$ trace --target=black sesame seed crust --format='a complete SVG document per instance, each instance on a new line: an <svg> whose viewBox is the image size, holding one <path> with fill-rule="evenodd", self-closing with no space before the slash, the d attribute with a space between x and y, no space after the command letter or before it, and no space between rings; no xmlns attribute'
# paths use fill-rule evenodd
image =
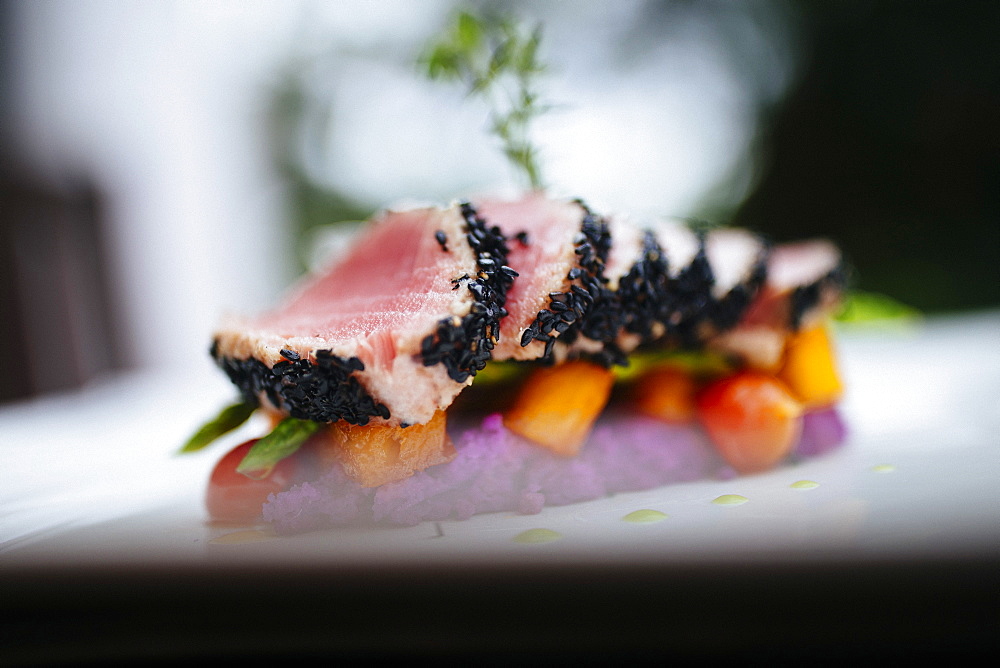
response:
<svg viewBox="0 0 1000 668"><path fill-rule="evenodd" d="M537 339L546 345L540 361L552 363L552 351L557 340L570 345L581 336L589 338L604 344L600 352L586 355L591 359L606 366L627 364L627 357L614 342L622 326L622 311L620 301L608 286L604 271L612 241L608 225L604 218L593 213L582 200L575 200L582 210L581 229L574 242L577 261L566 277L570 284L568 290L549 293L549 307L541 310L522 335L520 343L524 347Z"/></svg>
<svg viewBox="0 0 1000 668"><path fill-rule="evenodd" d="M736 326L765 282L767 275L767 261L770 248L766 245L751 268L745 279L735 286L722 298L714 300L709 310L708 317L716 331L725 331Z"/></svg>
<svg viewBox="0 0 1000 668"><path fill-rule="evenodd" d="M506 294L518 273L506 265L509 249L499 227L487 225L470 203L461 203L461 210L465 223L466 240L476 255L477 273L474 278L467 275L453 280L455 290L464 284L473 296L473 303L468 314L463 317L456 316L440 320L435 332L422 339L420 356L425 367L443 363L451 380L462 384L485 367L499 338L501 319L506 316Z"/></svg>
<svg viewBox="0 0 1000 668"><path fill-rule="evenodd" d="M664 302L672 297L669 291L668 260L654 233L649 230L644 230L641 257L619 281L617 296L622 308L622 324L625 332L638 335L643 342L649 341L657 336L657 323L661 324L661 313L669 308Z"/></svg>
<svg viewBox="0 0 1000 668"><path fill-rule="evenodd" d="M708 308L711 301L711 290L715 280L705 249L705 235L699 232L698 238L699 248L691 263L679 271L675 277L669 280L667 292L672 299L662 301L659 318L667 327L666 339L679 343L683 347L696 347L699 343L699 325L707 318Z"/></svg>
<svg viewBox="0 0 1000 668"><path fill-rule="evenodd" d="M214 359L237 387L246 401L258 403L263 395L271 404L296 418L324 422L344 420L352 424L365 425L374 417L390 419L390 411L385 405L374 400L356 378L355 372L364 371L364 364L356 357L340 357L327 350L315 350L311 361L288 349L281 350L282 360L269 367L257 358L237 359L219 355L217 340L210 351ZM464 285L474 297L469 313L463 317L453 316L439 321L434 332L422 340L419 355L425 367L443 363L451 380L461 384L484 368L498 339L500 319L508 314L504 307L507 291L518 274L506 264L508 251L505 239L498 227L488 227L468 203L461 205L466 241L476 254L477 272L475 276L465 275L453 280L455 290ZM446 252L447 239L442 231L435 231L435 239Z"/></svg>
<svg viewBox="0 0 1000 668"><path fill-rule="evenodd" d="M706 343L705 332L720 333L736 326L749 307L766 280L768 249L767 245L753 264L745 279L736 285L726 294L719 298L713 296L712 289L715 284L715 276L706 251L706 234L702 231L698 231L699 248L691 263L666 281L666 289L662 294L654 320L664 324L665 330L662 341L670 345L688 349L698 349Z"/></svg>
<svg viewBox="0 0 1000 668"><path fill-rule="evenodd" d="M448 251L447 242L447 237L446 233L442 230L437 230L435 233L435 238L438 243L443 251L446 252Z"/></svg>
<svg viewBox="0 0 1000 668"><path fill-rule="evenodd" d="M619 279L616 291L609 288L605 268L612 241L606 221L577 200L584 212L581 232L575 243L579 262L566 276L572 282L568 291L551 293L549 306L541 311L522 336L521 346L538 339L547 344L541 360L551 362L556 340L569 345L582 336L602 344L598 352L585 352L580 355L605 366L628 365L628 354L618 345L619 335L624 332L638 335L641 345L653 342L685 348L699 348L705 344L706 330L717 333L735 327L766 279L767 249L757 259L746 279L720 298L712 296L715 278L706 250L706 234L698 232L698 250L692 261L671 279L669 261L652 230L643 231L641 258Z"/></svg>
<svg viewBox="0 0 1000 668"><path fill-rule="evenodd" d="M275 407L296 418L324 422L343 420L355 425L365 425L373 418L390 419L388 407L375 400L360 383L355 374L365 369L364 364L356 357L340 357L327 350L316 350L307 358L290 349L281 349L282 360L270 367L256 358L242 359L220 356L218 339L212 344L211 355L239 390L246 401L258 404L263 396ZM498 339L500 319L508 314L504 307L507 291L518 273L506 265L508 250L505 239L498 227L488 227L469 204L462 204L461 211L464 221L465 240L475 253L477 268L476 276L465 275L452 281L456 290L465 285L474 298L469 311L464 317L455 316L441 319L433 332L422 340L419 356L424 366L443 364L450 379L461 384L484 368ZM433 235L445 253L448 240L443 231L439 230Z"/></svg>
<svg viewBox="0 0 1000 668"><path fill-rule="evenodd" d="M287 411L291 417L322 422L332 422L343 419L352 424L366 425L372 416L388 419L390 415L388 408L373 399L353 375L355 371L363 371L364 365L357 357L345 358L334 355L330 350L314 350L315 363L289 350L280 351L284 359L269 367L258 359L236 359L218 355L218 341L212 344L210 353L220 367L240 390L245 401L257 404L263 394L274 407Z"/></svg>
<svg viewBox="0 0 1000 668"><path fill-rule="evenodd" d="M805 314L820 303L823 294L828 290L839 292L847 286L849 272L845 264L841 263L818 280L810 284L796 287L790 295L789 321L787 324L793 331L797 331L801 326Z"/></svg>

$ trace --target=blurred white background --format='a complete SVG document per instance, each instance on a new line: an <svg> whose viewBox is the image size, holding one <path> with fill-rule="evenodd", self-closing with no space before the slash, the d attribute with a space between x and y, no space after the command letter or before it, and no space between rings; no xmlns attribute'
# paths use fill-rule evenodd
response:
<svg viewBox="0 0 1000 668"><path fill-rule="evenodd" d="M403 200L447 200L518 185L485 128L486 110L454 86L426 81L414 63L421 49L445 24L456 5L447 0L253 1L52 1L4 4L7 65L5 141L21 170L46 185L84 176L101 195L107 266L120 365L162 368L205 363L211 330L226 311L254 311L273 303L300 269L303 236L324 220L304 219L301 193L321 193L350 212L365 212ZM555 109L537 123L534 134L542 152L543 173L553 193L582 197L598 209L694 216L711 207L734 207L752 187L759 115L778 101L795 76L794 41L789 18L770 3L496 2L488 5L545 24L541 58L552 66L542 90ZM33 356L45 356L46 332L29 337Z"/></svg>

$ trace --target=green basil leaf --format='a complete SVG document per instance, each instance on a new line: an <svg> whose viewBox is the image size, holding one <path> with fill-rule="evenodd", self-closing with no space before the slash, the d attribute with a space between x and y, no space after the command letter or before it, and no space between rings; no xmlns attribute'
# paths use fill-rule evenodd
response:
<svg viewBox="0 0 1000 668"><path fill-rule="evenodd" d="M216 417L205 424L185 443L179 452L184 453L197 451L207 446L220 437L236 429L247 421L256 408L254 403L242 402L225 407Z"/></svg>
<svg viewBox="0 0 1000 668"><path fill-rule="evenodd" d="M724 354L708 350L665 350L634 353L630 356L628 366L624 367L617 366L613 368L616 380L630 383L651 369L668 365L677 367L692 375L709 377L722 375L733 372L733 362Z"/></svg>
<svg viewBox="0 0 1000 668"><path fill-rule="evenodd" d="M257 441L250 449L237 467L236 471L254 479L260 479L266 477L278 462L296 452L307 439L322 427L323 423L289 417L279 422L271 432Z"/></svg>

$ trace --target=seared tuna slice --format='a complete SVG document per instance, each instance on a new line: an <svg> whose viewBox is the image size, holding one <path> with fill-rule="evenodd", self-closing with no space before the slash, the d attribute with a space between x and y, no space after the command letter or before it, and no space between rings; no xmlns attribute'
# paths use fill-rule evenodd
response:
<svg viewBox="0 0 1000 668"><path fill-rule="evenodd" d="M566 336L573 339L586 321L584 328L597 326L587 318L602 311L593 307L603 285L602 271L610 244L607 224L578 201L548 199L543 194L531 194L517 201L481 201L475 203L477 211L491 225L497 226L510 241L508 263L520 275L507 294L506 308L509 314L502 322L500 341L494 351L494 358L520 360L552 359L556 340Z"/></svg>
<svg viewBox="0 0 1000 668"><path fill-rule="evenodd" d="M626 217L619 215L606 218L611 244L604 267L590 291L594 298L593 306L579 327L572 328L556 345L556 350L566 357L583 356L606 365L627 365L627 356L641 343L658 338L665 329L657 320L664 299L668 296L667 259L654 233L650 230L639 227Z"/></svg>
<svg viewBox="0 0 1000 668"><path fill-rule="evenodd" d="M746 230L733 228L723 228L710 231L705 239L705 252L713 277L711 295L712 299L708 315L713 332L725 331L735 326L744 315L763 284L767 275L769 251L767 244L758 236Z"/></svg>
<svg viewBox="0 0 1000 668"><path fill-rule="evenodd" d="M614 348L624 356L641 344L677 347L701 347L710 336L735 326L762 284L766 270L767 246L758 236L744 230L724 228L704 234L697 233L679 220L655 219L643 225L635 225L619 217L611 218L612 250L604 274L616 304L610 311L620 328Z"/></svg>
<svg viewBox="0 0 1000 668"><path fill-rule="evenodd" d="M679 220L656 219L649 222L643 229L644 246L643 267L637 267L635 272L650 276L650 303L641 315L631 319L630 330L643 335L643 342L657 341L671 345L688 342L686 332L704 317L712 284L712 275L705 252L704 239Z"/></svg>
<svg viewBox="0 0 1000 668"><path fill-rule="evenodd" d="M762 284L766 273L767 246L760 238L745 230L724 228L696 234L681 223L665 223L661 221L653 229L666 255L669 272L667 293L661 302L660 321L665 327L666 343L683 347L700 347L710 336L735 326Z"/></svg>
<svg viewBox="0 0 1000 668"><path fill-rule="evenodd" d="M387 212L375 218L345 256L324 272L303 281L282 306L257 318L231 322L217 332L211 353L248 400L265 401L291 416L323 422L342 420L363 425L373 418L392 425L426 423L437 411L446 408L490 358L500 332L506 294L515 274L507 265L507 244L497 228L488 226L467 203L445 209L429 208Z"/></svg>
<svg viewBox="0 0 1000 668"><path fill-rule="evenodd" d="M767 279L760 294L745 318L746 322L768 324L777 327L795 330L812 325L829 314L839 302L846 280L846 271L840 251L835 244L826 240L810 240L777 245L771 252L767 265Z"/></svg>
<svg viewBox="0 0 1000 668"><path fill-rule="evenodd" d="M747 308L763 279L766 246L758 237L744 230L719 229L705 235L696 233L680 221L659 219L640 227L616 216L611 220L612 250L605 272L608 286L613 292L616 303L614 315L620 327L615 349L625 356L639 345L657 342L661 345L692 347L701 345L709 335L733 327Z"/></svg>
<svg viewBox="0 0 1000 668"><path fill-rule="evenodd" d="M787 335L795 331L815 326L831 315L840 299L846 278L846 274L839 248L824 239L776 245L770 252L767 263L766 281L736 327L713 338L709 345L714 349L739 356L759 368L774 369L780 363Z"/></svg>
<svg viewBox="0 0 1000 668"><path fill-rule="evenodd" d="M626 352L620 348L619 341L622 328L622 315L621 302L606 272L614 244L609 220L594 213L581 202L586 212L580 232L574 240L575 253L578 257L578 265L567 275L573 282L566 291L552 295L549 309L557 314L574 313L576 317L554 344L555 357L560 360L582 356L606 366L628 364ZM544 313L540 313L538 322L544 334Z"/></svg>
<svg viewBox="0 0 1000 668"><path fill-rule="evenodd" d="M665 330L658 317L662 309L662 304L667 295L668 275L668 260L653 231L629 226L617 225L615 229L615 256L632 257L632 264L625 265L626 271L620 273L622 265L616 262L609 269L609 276L619 301L622 314L622 337L629 342L621 344L628 350L643 342L659 338Z"/></svg>
<svg viewBox="0 0 1000 668"><path fill-rule="evenodd" d="M618 328L613 340L615 345L605 347L624 356L642 343L659 337L665 330L657 319L661 304L667 293L667 259L652 230L641 228L628 219L620 215L609 218L612 246L604 274L607 281L606 287L613 293L614 307L607 321L609 331L612 324Z"/></svg>

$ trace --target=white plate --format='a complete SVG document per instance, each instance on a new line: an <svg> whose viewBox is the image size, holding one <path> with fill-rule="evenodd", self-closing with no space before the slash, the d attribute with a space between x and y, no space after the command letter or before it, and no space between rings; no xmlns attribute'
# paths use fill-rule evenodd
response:
<svg viewBox="0 0 1000 668"><path fill-rule="evenodd" d="M1000 466L1000 313L929 321L917 330L850 332L841 338L842 365L849 390L843 407L851 432L847 446L823 457L756 476L683 484L552 509L531 516L503 513L405 528L345 529L281 538L255 528L209 526L200 503L207 475L224 446L181 458L172 454L192 429L234 395L226 382L208 363L181 376L155 374L111 379L86 391L0 410L0 664L292 658L395 661L420 656L466 665L484 660L552 665L670 658L739 660L748 657L830 661L972 658L999 650L1000 528L996 501ZM635 510L659 511L662 521L636 524L622 519ZM517 538L532 529L555 540L525 543ZM723 494L745 497L739 506L712 503ZM792 486L803 479L818 483L809 489Z"/></svg>
<svg viewBox="0 0 1000 668"><path fill-rule="evenodd" d="M460 522L435 522L408 528L345 529L281 538L257 528L209 526L200 503L208 473L224 446L180 458L173 454L190 430L233 396L229 385L208 362L182 376L151 375L117 378L79 393L8 407L0 411L0 453L5 466L0 523L0 567L110 565L263 563L276 564L479 563L526 561L657 563L691 560L710 561L830 558L918 558L987 553L1000 548L1000 523L996 503L1000 461L1000 313L928 321L917 329L847 331L840 338L841 359L848 390L843 409L850 431L848 445L832 454L757 476L676 485L564 507L547 508L539 515L491 514ZM666 514L662 521L636 524L622 518L643 508ZM523 532L541 529L551 541L523 542ZM725 494L745 497L741 505L720 505L712 501ZM818 484L805 490L793 484L804 479Z"/></svg>

